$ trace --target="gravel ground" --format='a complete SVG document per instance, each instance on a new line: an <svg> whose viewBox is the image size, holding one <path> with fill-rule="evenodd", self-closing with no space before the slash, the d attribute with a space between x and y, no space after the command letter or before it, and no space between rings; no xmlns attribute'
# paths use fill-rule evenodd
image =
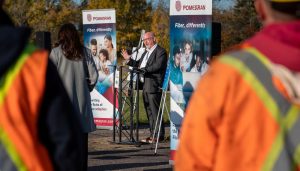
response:
<svg viewBox="0 0 300 171"><path fill-rule="evenodd" d="M154 153L154 149L155 145L148 144L132 143L124 136L121 143L116 143L119 142L118 136L116 136L116 142L113 142L113 134L112 130L97 130L89 135L89 140L88 167L89 165L88 171L120 170L126 170L130 171L145 170L151 171L152 170L171 171L172 167L169 163L170 142L168 138L162 142L159 143L157 152L156 156ZM149 131L145 128L139 130L139 139L143 139L147 136ZM170 128L166 127L166 136L169 137L169 129Z"/></svg>

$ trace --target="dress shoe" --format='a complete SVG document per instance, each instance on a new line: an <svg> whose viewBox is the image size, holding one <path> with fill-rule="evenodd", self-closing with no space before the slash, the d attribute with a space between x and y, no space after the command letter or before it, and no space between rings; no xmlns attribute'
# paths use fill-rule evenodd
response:
<svg viewBox="0 0 300 171"><path fill-rule="evenodd" d="M142 139L141 142L144 143L149 143L147 144L152 143L152 138L150 137L145 138L147 139Z"/></svg>
<svg viewBox="0 0 300 171"><path fill-rule="evenodd" d="M156 138L152 139L153 138L149 137L140 141L143 143L145 143L149 144L157 142L157 139ZM159 140L159 142L164 141L164 137L160 137Z"/></svg>

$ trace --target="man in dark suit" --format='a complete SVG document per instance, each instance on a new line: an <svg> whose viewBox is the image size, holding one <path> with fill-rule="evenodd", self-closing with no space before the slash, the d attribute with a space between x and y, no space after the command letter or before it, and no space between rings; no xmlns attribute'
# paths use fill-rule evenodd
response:
<svg viewBox="0 0 300 171"><path fill-rule="evenodd" d="M127 62L127 65L139 68L143 73L140 80L143 84L143 97L144 105L147 115L150 127L150 131L151 135L146 139L141 141L143 142L152 143L153 141L151 137L153 136L154 132L155 123L157 118L162 92L161 86L162 86L168 59L167 54L165 49L156 44L156 40L153 32L148 32L143 35L143 42L146 48L146 50L143 54L139 60L135 61L126 51L127 50L122 50L122 55ZM160 135L159 140L163 140L165 132L164 127L164 122L162 122Z"/></svg>

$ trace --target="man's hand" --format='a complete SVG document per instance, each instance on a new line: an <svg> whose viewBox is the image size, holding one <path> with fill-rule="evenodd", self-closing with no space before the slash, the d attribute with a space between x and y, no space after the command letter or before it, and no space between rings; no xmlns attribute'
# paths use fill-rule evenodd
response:
<svg viewBox="0 0 300 171"><path fill-rule="evenodd" d="M125 49L122 49L121 52L121 54L125 60L129 60L131 56L129 55Z"/></svg>

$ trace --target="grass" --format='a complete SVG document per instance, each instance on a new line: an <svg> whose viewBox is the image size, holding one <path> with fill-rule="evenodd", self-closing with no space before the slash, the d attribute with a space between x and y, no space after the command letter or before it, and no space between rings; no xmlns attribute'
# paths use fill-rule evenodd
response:
<svg viewBox="0 0 300 171"><path fill-rule="evenodd" d="M142 124L147 124L148 122L147 116L145 110L143 102L142 91L141 89L139 92L139 123ZM165 123L169 123L169 115L166 111L170 111L170 93L169 90L166 94L165 107L163 115L164 121ZM123 111L123 115L125 119L125 123L128 124L129 124L130 120L129 119L130 115L130 111L129 106L125 103L124 109ZM122 76L123 81L127 78L128 74L128 72L126 69L121 73L123 73ZM122 60L118 60L118 63L119 67L122 63ZM134 116L134 124L136 121L136 116ZM129 100L128 98L127 100ZM167 110L166 109L167 107Z"/></svg>
<svg viewBox="0 0 300 171"><path fill-rule="evenodd" d="M147 116L145 110L142 97L142 91L140 91L139 96L139 123L142 124L147 124L148 122ZM169 123L169 113L168 115L167 111L170 111L170 95L168 91L166 95L165 105L167 105L164 107L168 109L166 110L165 108L164 111L163 115L164 121L165 123ZM125 104L124 108L123 113L125 120L126 124L129 124L130 111L129 106ZM134 116L134 124L136 121L136 116Z"/></svg>

